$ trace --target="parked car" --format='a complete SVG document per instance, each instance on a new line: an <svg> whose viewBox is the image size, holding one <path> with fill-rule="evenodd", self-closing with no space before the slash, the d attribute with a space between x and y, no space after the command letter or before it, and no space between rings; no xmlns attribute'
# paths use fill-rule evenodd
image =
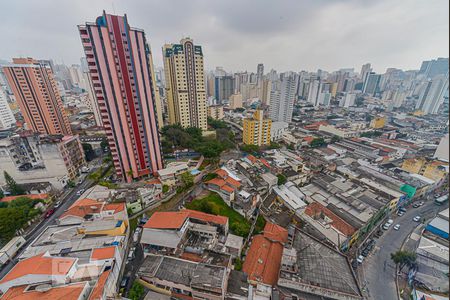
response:
<svg viewBox="0 0 450 300"><path fill-rule="evenodd" d="M54 208L58 208L61 204L61 201L57 201L54 206Z"/></svg>
<svg viewBox="0 0 450 300"><path fill-rule="evenodd" d="M424 205L424 201L420 201L418 204L420 205L418 206L423 206Z"/></svg>
<svg viewBox="0 0 450 300"><path fill-rule="evenodd" d="M47 211L45 215L45 218L49 218L55 211L55 209L51 209Z"/></svg>
<svg viewBox="0 0 450 300"><path fill-rule="evenodd" d="M351 264L352 268L355 269L357 268L358 264L359 263L355 260L353 260Z"/></svg>
<svg viewBox="0 0 450 300"><path fill-rule="evenodd" d="M396 224L393 228L394 230L398 231L400 228L400 224Z"/></svg>
<svg viewBox="0 0 450 300"><path fill-rule="evenodd" d="M415 216L413 219L413 221L418 222L420 221L421 217L419 216Z"/></svg>
<svg viewBox="0 0 450 300"><path fill-rule="evenodd" d="M130 278L130 277L127 276L123 278L120 285L121 288L125 288L127 285Z"/></svg>
<svg viewBox="0 0 450 300"><path fill-rule="evenodd" d="M400 218L402 216L406 213L403 211L398 211L397 214Z"/></svg>
<svg viewBox="0 0 450 300"><path fill-rule="evenodd" d="M363 264L362 263L364 260L364 256L360 255L359 255L356 260L359 264Z"/></svg>
<svg viewBox="0 0 450 300"><path fill-rule="evenodd" d="M401 212L406 212L406 208L402 207L401 207L397 210Z"/></svg>
<svg viewBox="0 0 450 300"><path fill-rule="evenodd" d="M365 249L361 252L361 254L363 257L367 257L369 255L369 251L367 248Z"/></svg>
<svg viewBox="0 0 450 300"><path fill-rule="evenodd" d="M414 205L413 203L413 208L418 208L420 206L419 203L415 203Z"/></svg>
<svg viewBox="0 0 450 300"><path fill-rule="evenodd" d="M79 196L83 194L85 190L86 189L80 189L79 192L78 190L76 194Z"/></svg>
<svg viewBox="0 0 450 300"><path fill-rule="evenodd" d="M128 260L129 262L134 259L135 255L135 249L137 248L133 247L132 247L129 252L128 256Z"/></svg>

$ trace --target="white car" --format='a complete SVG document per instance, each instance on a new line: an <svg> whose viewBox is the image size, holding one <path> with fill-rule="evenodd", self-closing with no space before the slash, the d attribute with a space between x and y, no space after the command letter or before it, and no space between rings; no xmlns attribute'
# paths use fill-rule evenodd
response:
<svg viewBox="0 0 450 300"><path fill-rule="evenodd" d="M356 261L360 264L362 264L363 260L364 260L364 256L360 255L359 255L356 260L358 260Z"/></svg>
<svg viewBox="0 0 450 300"><path fill-rule="evenodd" d="M400 224L396 224L393 228L393 229L398 231L400 227Z"/></svg>
<svg viewBox="0 0 450 300"><path fill-rule="evenodd" d="M421 217L419 216L417 216L413 218L413 221L418 222L420 221Z"/></svg>

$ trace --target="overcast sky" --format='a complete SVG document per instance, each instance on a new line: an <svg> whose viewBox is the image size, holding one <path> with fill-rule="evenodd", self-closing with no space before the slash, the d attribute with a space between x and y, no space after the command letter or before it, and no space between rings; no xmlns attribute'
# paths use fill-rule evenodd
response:
<svg viewBox="0 0 450 300"><path fill-rule="evenodd" d="M2 1L0 8L0 58L9 60L13 57L28 56L41 59L50 58L67 64L78 63L83 53L76 25L91 22L105 9L107 13L127 14L130 26L144 29L151 47L155 64L162 67L161 46L167 42L178 42L183 36L191 36L196 44L203 46L206 70L222 66L228 71L248 70L256 72L257 63L264 62L266 73L272 68L282 71L316 70L320 68L329 71L353 67L359 72L362 63L371 62L375 71L384 72L387 67L395 67L405 69L418 69L422 60L439 57L448 57L449 47L449 0L248 0L126 0L74 0L70 1L54 0Z"/></svg>

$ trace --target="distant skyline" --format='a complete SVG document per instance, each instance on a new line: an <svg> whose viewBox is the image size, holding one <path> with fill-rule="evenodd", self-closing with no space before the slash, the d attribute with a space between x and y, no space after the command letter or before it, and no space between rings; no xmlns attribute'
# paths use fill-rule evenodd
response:
<svg viewBox="0 0 450 300"><path fill-rule="evenodd" d="M257 63L264 63L266 74L271 68L281 71L315 71L319 69L333 71L342 68L354 68L358 73L362 64L370 62L375 72L383 73L389 66L406 70L420 69L420 63L425 60L449 56L449 0L420 1L416 0L382 0L378 1L362 0L330 0L300 1L240 0L219 1L197 0L188 1L178 0L169 1L161 0L112 1L100 0L93 1L83 0L71 1L42 0L38 1L3 1L0 13L0 32L3 40L0 50L0 59L10 60L14 57L32 57L38 59L53 59L56 63L79 64L83 53L76 26L95 19L104 9L108 13L122 15L126 13L131 26L144 29L152 50L155 66L162 67L162 47L164 43L175 43L185 36L193 38L195 43L202 46L205 57L205 70L212 70L218 65L229 71L256 71Z"/></svg>

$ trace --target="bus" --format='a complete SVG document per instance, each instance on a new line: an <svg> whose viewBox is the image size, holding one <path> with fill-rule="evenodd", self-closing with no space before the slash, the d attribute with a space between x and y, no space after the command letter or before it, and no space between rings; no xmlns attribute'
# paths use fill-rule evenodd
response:
<svg viewBox="0 0 450 300"><path fill-rule="evenodd" d="M434 201L436 205L441 205L445 204L448 200L449 196L449 194L445 194L447 195L444 195L435 199L435 201Z"/></svg>

